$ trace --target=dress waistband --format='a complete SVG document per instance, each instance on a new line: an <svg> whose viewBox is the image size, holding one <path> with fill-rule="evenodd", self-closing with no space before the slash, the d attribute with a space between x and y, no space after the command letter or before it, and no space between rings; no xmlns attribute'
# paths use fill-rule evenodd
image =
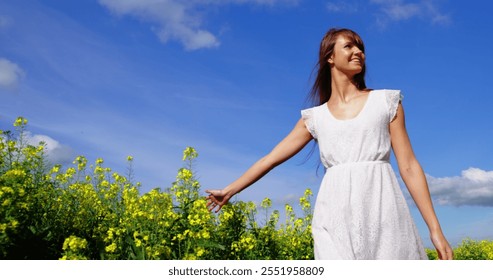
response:
<svg viewBox="0 0 493 280"><path fill-rule="evenodd" d="M354 166L368 164L379 164L390 163L389 161L385 160L377 160L375 161L365 161L349 162L337 164L329 167L327 168L329 169L337 167L348 166Z"/></svg>

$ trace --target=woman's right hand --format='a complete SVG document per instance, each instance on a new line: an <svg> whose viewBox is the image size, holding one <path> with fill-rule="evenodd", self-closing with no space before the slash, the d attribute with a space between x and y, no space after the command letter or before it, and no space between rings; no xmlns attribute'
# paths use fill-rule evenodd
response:
<svg viewBox="0 0 493 280"><path fill-rule="evenodd" d="M232 195L227 192L224 190L206 190L205 192L209 194L206 198L208 200L207 207L209 211L213 211L216 207L215 213L219 212L222 207L226 204L227 204Z"/></svg>
<svg viewBox="0 0 493 280"><path fill-rule="evenodd" d="M293 129L270 153L259 160L245 172L242 176L222 190L205 190L209 194L206 198L208 201L207 206L210 212L211 211L215 210L216 214L227 203L231 197L254 183L276 166L282 163L296 154L309 142L313 139L313 138L305 125L304 121L301 117Z"/></svg>

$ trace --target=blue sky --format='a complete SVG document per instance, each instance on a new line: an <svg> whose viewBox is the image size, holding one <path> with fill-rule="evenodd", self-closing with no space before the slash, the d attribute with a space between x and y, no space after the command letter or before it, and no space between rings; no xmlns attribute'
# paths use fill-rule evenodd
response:
<svg viewBox="0 0 493 280"><path fill-rule="evenodd" d="M290 131L300 116L299 110L309 106L305 99L311 85L311 72L316 61L319 42L329 27L346 27L356 30L365 41L367 58L367 85L372 88L389 88L403 90L407 125L415 152L427 175L438 215L449 241L454 245L467 236L477 239L493 239L493 109L492 89L489 84L493 59L490 48L493 42L491 9L493 5L488 1L425 0L421 1L389 0L347 1L267 0L138 0L46 1L2 0L0 7L0 129L9 129L17 116L25 116L29 121L32 141L45 140L51 161L68 164L78 155L85 155L92 161L102 156L107 166L124 173L128 154L133 156L135 178L143 184L143 193L155 187L167 188L173 182L185 147L192 146L200 152L196 168L203 188L223 188L267 152ZM286 203L295 204L307 186L316 191L323 175L322 168L316 175L317 153L305 161L312 145L239 195L239 199L259 201L269 196L278 209ZM416 208L410 203L412 212L426 245L431 247L426 227Z"/></svg>

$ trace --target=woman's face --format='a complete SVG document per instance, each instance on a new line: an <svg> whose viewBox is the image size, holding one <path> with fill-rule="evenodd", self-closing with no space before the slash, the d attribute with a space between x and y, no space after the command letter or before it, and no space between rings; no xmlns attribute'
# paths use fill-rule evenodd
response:
<svg viewBox="0 0 493 280"><path fill-rule="evenodd" d="M328 60L329 64L331 65L332 71L338 71L344 73L348 75L353 76L361 72L363 69L365 61L365 55L358 47L354 41L347 37L343 35L339 35L336 40L333 51L332 56Z"/></svg>

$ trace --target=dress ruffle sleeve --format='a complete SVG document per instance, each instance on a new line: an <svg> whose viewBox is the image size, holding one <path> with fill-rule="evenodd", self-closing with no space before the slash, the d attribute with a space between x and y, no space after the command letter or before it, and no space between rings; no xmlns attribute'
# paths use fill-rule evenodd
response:
<svg viewBox="0 0 493 280"><path fill-rule="evenodd" d="M317 135L315 125L315 119L314 115L315 111L313 110L316 108L310 108L301 111L301 115L306 127L310 133L314 138L315 139L317 139Z"/></svg>
<svg viewBox="0 0 493 280"><path fill-rule="evenodd" d="M401 102L404 96L402 94L400 90L390 90L386 95L387 103L389 107L389 122L392 122L396 116L399 103Z"/></svg>

